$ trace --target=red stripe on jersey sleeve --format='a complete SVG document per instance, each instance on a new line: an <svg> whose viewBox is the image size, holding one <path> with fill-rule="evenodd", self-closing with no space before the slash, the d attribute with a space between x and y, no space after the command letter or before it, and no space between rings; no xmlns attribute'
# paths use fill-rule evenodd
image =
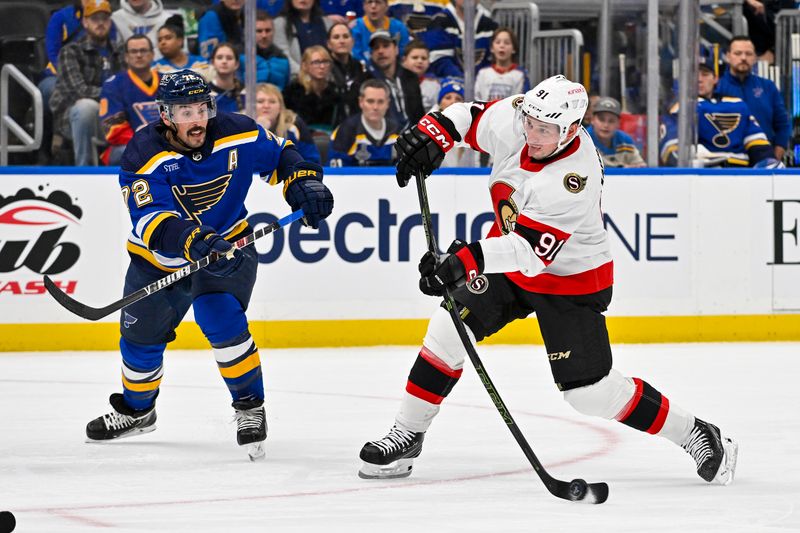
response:
<svg viewBox="0 0 800 533"><path fill-rule="evenodd" d="M473 118L472 123L464 139L464 141L470 145L470 147L483 153L488 153L481 149L477 142L477 127L484 113L493 105L499 101L499 99L479 105L483 105L483 109Z"/></svg>
<svg viewBox="0 0 800 533"><path fill-rule="evenodd" d="M516 220L516 225L521 225L541 233L549 233L555 236L559 240L566 240L572 235L559 229L537 221L520 214Z"/></svg>

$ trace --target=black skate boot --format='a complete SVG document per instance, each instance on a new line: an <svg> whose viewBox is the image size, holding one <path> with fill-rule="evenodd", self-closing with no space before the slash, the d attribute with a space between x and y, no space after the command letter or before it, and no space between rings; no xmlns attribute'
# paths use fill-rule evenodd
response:
<svg viewBox="0 0 800 533"><path fill-rule="evenodd" d="M126 404L121 393L114 393L109 398L113 411L89 422L86 428L87 442L100 442L147 433L155 430L156 414L154 406L146 410L134 410Z"/></svg>
<svg viewBox="0 0 800 533"><path fill-rule="evenodd" d="M237 423L237 443L241 446L246 446L251 461L262 459L265 455L263 444L267 436L267 428L265 416L265 410L263 406L263 400L253 400L251 401L237 401L232 404L235 410L235 419Z"/></svg>
<svg viewBox="0 0 800 533"><path fill-rule="evenodd" d="M726 485L732 482L734 477L738 451L738 444L730 438L724 437L716 426L696 418L695 424L688 438L681 446L685 450L689 453L696 462L698 475L706 481Z"/></svg>
<svg viewBox="0 0 800 533"><path fill-rule="evenodd" d="M364 445L360 453L360 457L364 462L357 475L364 479L379 479L400 478L410 476L413 465L413 459L420 455L425 433L406 430L394 425L388 434L380 440L368 442Z"/></svg>

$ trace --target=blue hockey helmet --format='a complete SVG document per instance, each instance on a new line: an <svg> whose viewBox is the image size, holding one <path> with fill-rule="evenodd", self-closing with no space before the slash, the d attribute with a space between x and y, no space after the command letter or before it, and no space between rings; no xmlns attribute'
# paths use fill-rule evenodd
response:
<svg viewBox="0 0 800 533"><path fill-rule="evenodd" d="M166 114L168 120L175 123L190 122L199 119L212 119L216 114L216 102L205 79L197 73L189 69L184 69L162 75L159 85L156 100L159 105L160 110ZM206 107L201 107L199 112L195 112L194 107L187 104L206 103ZM176 113L177 109L182 112Z"/></svg>

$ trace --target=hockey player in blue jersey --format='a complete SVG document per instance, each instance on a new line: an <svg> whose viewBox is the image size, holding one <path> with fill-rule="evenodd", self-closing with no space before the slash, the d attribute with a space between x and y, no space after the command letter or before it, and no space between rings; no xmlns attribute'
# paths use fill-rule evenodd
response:
<svg viewBox="0 0 800 533"><path fill-rule="evenodd" d="M744 101L737 97L717 96L714 92L719 70L722 64L711 55L701 55L698 66L697 149L698 158L704 166L747 167L772 158L773 150L765 134ZM677 124L678 104L675 103L661 126L660 157L662 166L676 166L678 142L677 135Z"/></svg>
<svg viewBox="0 0 800 533"><path fill-rule="evenodd" d="M262 458L266 429L262 375L258 350L250 333L246 313L255 281L258 262L254 247L236 249L231 243L251 232L244 203L254 172L271 184L282 183L285 198L292 210L304 209L304 223L314 228L333 210L333 196L322 182L322 167L303 160L291 143L260 128L248 116L218 112L206 81L192 70L183 70L164 75L159 85L160 120L138 131L130 141L122 158L119 180L133 226L127 245L131 261L125 279L125 293L129 293L213 252L226 255L195 274L124 309L120 318L123 392L110 395L111 412L87 423L88 441L105 441L153 431L156 420L155 404L163 373L163 354L167 343L176 338L174 331L191 305L196 321L210 343L221 374L231 394L237 422L237 443L248 448L251 459Z"/></svg>

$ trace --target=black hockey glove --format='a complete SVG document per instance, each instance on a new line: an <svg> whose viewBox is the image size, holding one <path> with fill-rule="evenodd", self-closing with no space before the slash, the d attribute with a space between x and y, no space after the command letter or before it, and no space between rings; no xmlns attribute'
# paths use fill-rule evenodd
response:
<svg viewBox="0 0 800 533"><path fill-rule="evenodd" d="M432 296L443 296L445 286L450 287L464 280L470 281L483 271L484 263L482 250L478 242L468 244L462 240L457 239L452 242L447 251L449 255L443 256L441 263L437 265L433 254L429 251L423 255L418 266L421 275L419 286L421 293Z"/></svg>
<svg viewBox="0 0 800 533"><path fill-rule="evenodd" d="M210 274L218 277L226 277L232 275L240 266L244 258L243 253L227 241L210 226L203 225L187 228L183 233L180 240L184 243L184 256L192 262L197 261L213 252L220 254L219 258L204 269Z"/></svg>
<svg viewBox="0 0 800 533"><path fill-rule="evenodd" d="M332 211L334 202L332 193L322 182L323 170L320 165L307 161L301 161L295 165L292 173L284 182L283 195L293 211L304 209L303 221L305 225L315 229L319 227L319 222L329 216Z"/></svg>
<svg viewBox="0 0 800 533"><path fill-rule="evenodd" d="M400 187L405 187L412 178L420 171L427 177L441 165L445 155L461 138L452 121L440 112L436 111L426 115L416 124L411 126L402 132L395 144L398 158L396 174L396 178Z"/></svg>

